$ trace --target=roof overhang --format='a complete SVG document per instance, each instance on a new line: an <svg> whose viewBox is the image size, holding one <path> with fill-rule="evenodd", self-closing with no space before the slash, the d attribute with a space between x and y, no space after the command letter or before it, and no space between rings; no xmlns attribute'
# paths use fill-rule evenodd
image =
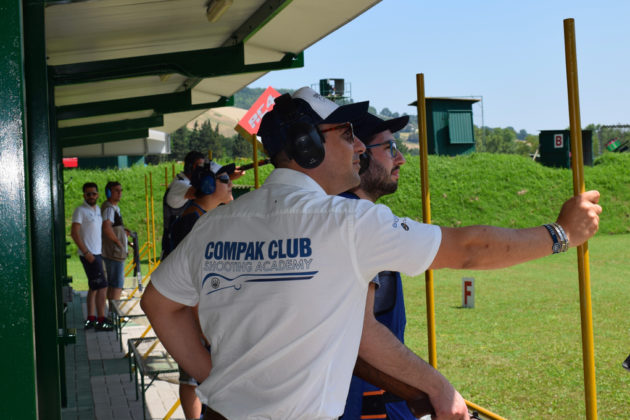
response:
<svg viewBox="0 0 630 420"><path fill-rule="evenodd" d="M209 108L233 104L232 95L270 71L304 66L303 50L358 16L381 0L235 0L216 22L208 22L204 0L97 0L89 1L51 0L46 3L46 36L48 61L51 82L54 86L54 102L58 124L58 138L63 148L63 155L77 154L81 147L112 142L112 147L100 146L101 153L130 154L125 141L137 139L134 150L140 150L137 144L146 145L148 128L170 134Z"/></svg>

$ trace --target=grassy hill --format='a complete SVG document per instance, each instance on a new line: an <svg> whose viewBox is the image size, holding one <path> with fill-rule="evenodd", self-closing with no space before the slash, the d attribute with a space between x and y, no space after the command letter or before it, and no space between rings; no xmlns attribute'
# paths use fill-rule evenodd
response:
<svg viewBox="0 0 630 420"><path fill-rule="evenodd" d="M429 169L432 217L432 223L448 226L487 224L509 227L522 227L542 224L554 220L562 202L572 194L572 175L570 170L544 167L522 156L491 154L472 154L464 156L451 157L429 156ZM176 173L182 169L182 164L168 163L155 166L142 166L119 170L87 170L77 169L65 170L65 210L68 239L72 212L82 201L81 186L88 181L96 182L102 190L100 200L104 200L103 186L110 180L118 180L123 185L123 194L120 206L126 225L139 233L142 242L147 238L147 208L155 214L156 235L161 236L162 216L162 197L165 191L166 177L172 180L173 168ZM586 189L598 189L601 193L604 212L601 218L600 234L630 233L630 155L607 154L596 161L596 165L585 168ZM391 207L396 214L422 220L421 208L419 158L410 156L407 163L401 169L400 189L396 194L383 198L381 202ZM235 183L253 186L253 169ZM153 191L153 203L145 201L145 177L147 192ZM260 168L262 180L271 170L271 164ZM73 244L70 252L75 253Z"/></svg>

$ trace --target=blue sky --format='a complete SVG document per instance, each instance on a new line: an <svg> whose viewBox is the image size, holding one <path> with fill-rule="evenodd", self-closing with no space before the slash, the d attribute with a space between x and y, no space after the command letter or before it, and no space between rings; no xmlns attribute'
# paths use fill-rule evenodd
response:
<svg viewBox="0 0 630 420"><path fill-rule="evenodd" d="M387 106L393 112L416 114L416 108L406 105L416 99L415 73L424 73L426 96L483 96L483 123L491 127L513 127L537 134L538 130L561 129L569 126L563 20L572 17L575 23L581 117L582 124L630 124L630 1L537 0L525 1L471 0L437 1L415 0L385 0L305 51L305 68L273 72L254 82L250 87L296 88L317 83L320 78L342 78L351 84L352 97L355 101L369 100L378 111ZM480 104L473 107L475 124L481 125L482 111Z"/></svg>

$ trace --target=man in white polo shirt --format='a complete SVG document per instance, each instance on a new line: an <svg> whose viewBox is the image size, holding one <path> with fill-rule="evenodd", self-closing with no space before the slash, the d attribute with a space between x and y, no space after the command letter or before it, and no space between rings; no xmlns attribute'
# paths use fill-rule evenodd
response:
<svg viewBox="0 0 630 420"><path fill-rule="evenodd" d="M199 381L198 396L209 407L208 418L333 419L342 415L356 355L383 372L427 393L440 419L468 419L465 402L443 376L409 352L384 328L361 332L369 280L382 270L393 270L416 276L429 268L469 266L484 268L503 266L550 254L552 244L546 229L516 230L482 228L457 236L467 246L459 246L451 231L395 217L387 207L364 200L349 200L335 195L359 185L359 156L366 148L354 135L351 124L366 112L367 102L339 107L308 88L277 98L275 108L264 117L259 132L276 168L261 188L201 217L189 235L153 274L141 303L162 343L184 369ZM598 208L585 197L564 208L559 219L576 246L595 232ZM198 303L201 326L212 347L211 359L199 341L191 308ZM477 250L492 248L492 256L476 256ZM441 243L445 231L451 243L447 248ZM491 239L475 242L475 236L483 233ZM388 246L373 246L378 243L392 244Z"/></svg>

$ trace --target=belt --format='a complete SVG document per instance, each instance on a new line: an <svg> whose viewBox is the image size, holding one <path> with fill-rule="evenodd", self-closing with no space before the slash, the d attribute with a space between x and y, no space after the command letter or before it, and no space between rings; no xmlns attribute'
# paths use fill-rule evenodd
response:
<svg viewBox="0 0 630 420"><path fill-rule="evenodd" d="M228 419L219 413L211 409L210 407L206 406L206 407L203 418L205 420L228 420Z"/></svg>

